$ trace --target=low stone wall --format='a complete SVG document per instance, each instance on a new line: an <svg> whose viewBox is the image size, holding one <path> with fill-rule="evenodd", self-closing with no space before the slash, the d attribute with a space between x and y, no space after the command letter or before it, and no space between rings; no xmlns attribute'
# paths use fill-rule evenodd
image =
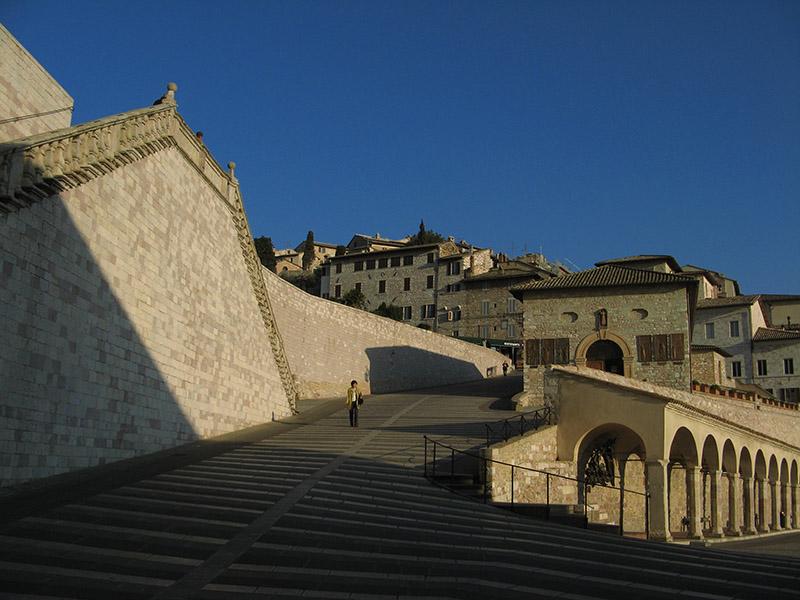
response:
<svg viewBox="0 0 800 600"><path fill-rule="evenodd" d="M484 452L484 456L491 460L537 470L542 472L529 471L524 469L514 469L514 502L543 504L547 502L549 478L549 499L552 504L578 504L578 491L576 483L576 463L557 460L557 426L549 426L492 446ZM487 476L491 486L492 499L497 502L511 502L511 468L505 465L489 462Z"/></svg>
<svg viewBox="0 0 800 600"><path fill-rule="evenodd" d="M495 351L310 295L264 268L264 277L286 353L300 396L307 398L343 396L351 380L356 379L364 393L383 393L470 381L500 373L504 356Z"/></svg>

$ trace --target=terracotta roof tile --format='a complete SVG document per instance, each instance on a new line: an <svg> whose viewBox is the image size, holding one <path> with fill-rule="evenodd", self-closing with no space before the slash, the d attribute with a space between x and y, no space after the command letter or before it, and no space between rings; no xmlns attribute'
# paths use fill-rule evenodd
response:
<svg viewBox="0 0 800 600"><path fill-rule="evenodd" d="M800 331L789 330L770 328L758 328L753 337L753 342L764 341L797 340L800 340Z"/></svg>
<svg viewBox="0 0 800 600"><path fill-rule="evenodd" d="M722 307L751 305L759 299L759 295L744 295L731 297L706 299L700 300L697 304L697 309L701 309Z"/></svg>
<svg viewBox="0 0 800 600"><path fill-rule="evenodd" d="M692 285L697 285L696 279L687 276L632 268L615 265L606 265L596 268L554 278L524 284L514 287L514 291L541 291L559 289L571 289L582 288L669 284Z"/></svg>

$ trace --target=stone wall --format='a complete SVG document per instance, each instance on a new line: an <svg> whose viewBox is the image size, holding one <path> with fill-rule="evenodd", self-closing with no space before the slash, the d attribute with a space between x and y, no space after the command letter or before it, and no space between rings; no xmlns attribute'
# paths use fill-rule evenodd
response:
<svg viewBox="0 0 800 600"><path fill-rule="evenodd" d="M290 406L246 263L232 207L177 147L170 147L122 166L83 184L0 216L0 236L3 240L0 280L0 388L4 394L0 424L0 486L141 455L290 415Z"/></svg>
<svg viewBox="0 0 800 600"><path fill-rule="evenodd" d="M689 389L691 384L690 349L691 333L688 328L687 291L673 286L639 286L641 287L593 289L587 292L580 290L553 291L549 297L526 295L524 303L524 338L569 338L570 364L575 364L577 348L588 336L596 334L602 338L616 339L626 344L631 367L630 377L680 389ZM684 335L683 361L638 362L636 338L641 335L678 334ZM532 367L526 365L524 371L525 389L528 394L520 406L539 405L544 397L544 366ZM596 325L596 312L601 309L607 310L607 327L600 332Z"/></svg>
<svg viewBox="0 0 800 600"><path fill-rule="evenodd" d="M3 142L39 133L69 126L72 114L73 100L66 92L42 67L14 37L0 23L0 65L0 121L11 121L0 123L0 142Z"/></svg>
<svg viewBox="0 0 800 600"><path fill-rule="evenodd" d="M381 393L441 385L479 379L485 376L490 368L500 373L504 356L494 351L307 294L264 268L264 278L292 372L301 397L326 397L343 396L351 380L356 379L365 393Z"/></svg>

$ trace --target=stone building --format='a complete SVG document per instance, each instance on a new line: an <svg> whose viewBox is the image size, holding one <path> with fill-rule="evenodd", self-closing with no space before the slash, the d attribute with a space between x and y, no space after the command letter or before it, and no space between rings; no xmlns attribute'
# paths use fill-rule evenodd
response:
<svg viewBox="0 0 800 600"><path fill-rule="evenodd" d="M440 243L396 248L331 257L323 270L321 294L325 298L339 299L352 289L360 291L364 296L367 310L374 310L382 304L400 306L403 311L403 320L415 324L429 326L433 331L438 329L439 315L448 312L465 276L488 271L492 265L491 249L477 249L462 242L449 241Z"/></svg>
<svg viewBox="0 0 800 600"><path fill-rule="evenodd" d="M525 353L524 388L527 393L520 405L536 405L544 400L543 376L550 364L586 366L682 390L690 390L691 378L690 342L698 282L696 278L673 272L678 266L671 256L646 256L599 263L597 268L555 278L523 284L512 289L513 295L523 302Z"/></svg>
<svg viewBox="0 0 800 600"><path fill-rule="evenodd" d="M448 302L439 315L438 331L444 334L462 338L494 348L504 353L513 361L522 360L521 346L523 318L522 303L512 295L510 289L515 286L556 276L552 272L529 262L514 260L505 260L486 272L463 278L460 289L448 296Z"/></svg>
<svg viewBox="0 0 800 600"><path fill-rule="evenodd" d="M775 396L779 401L797 404L800 400L800 331L762 327L757 330L753 336L752 345L752 359L754 366L753 382Z"/></svg>
<svg viewBox="0 0 800 600"><path fill-rule="evenodd" d="M347 253L369 252L384 250L406 247L411 238L408 236L400 240L395 240L384 238L377 232L375 236L371 236L360 234L355 234L346 247Z"/></svg>

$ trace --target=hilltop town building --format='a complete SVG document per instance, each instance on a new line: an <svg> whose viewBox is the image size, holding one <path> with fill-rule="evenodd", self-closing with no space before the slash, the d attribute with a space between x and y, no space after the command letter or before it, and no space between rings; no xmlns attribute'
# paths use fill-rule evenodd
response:
<svg viewBox="0 0 800 600"><path fill-rule="evenodd" d="M491 249L477 249L465 243L449 240L440 243L355 253L331 257L326 265L322 275L321 292L324 298L340 299L349 291L355 289L364 295L367 310L375 310L382 304L400 306L403 312L403 321L437 330L441 314L447 312L454 304L451 300L461 288L461 283L466 275L487 272L492 266Z"/></svg>

